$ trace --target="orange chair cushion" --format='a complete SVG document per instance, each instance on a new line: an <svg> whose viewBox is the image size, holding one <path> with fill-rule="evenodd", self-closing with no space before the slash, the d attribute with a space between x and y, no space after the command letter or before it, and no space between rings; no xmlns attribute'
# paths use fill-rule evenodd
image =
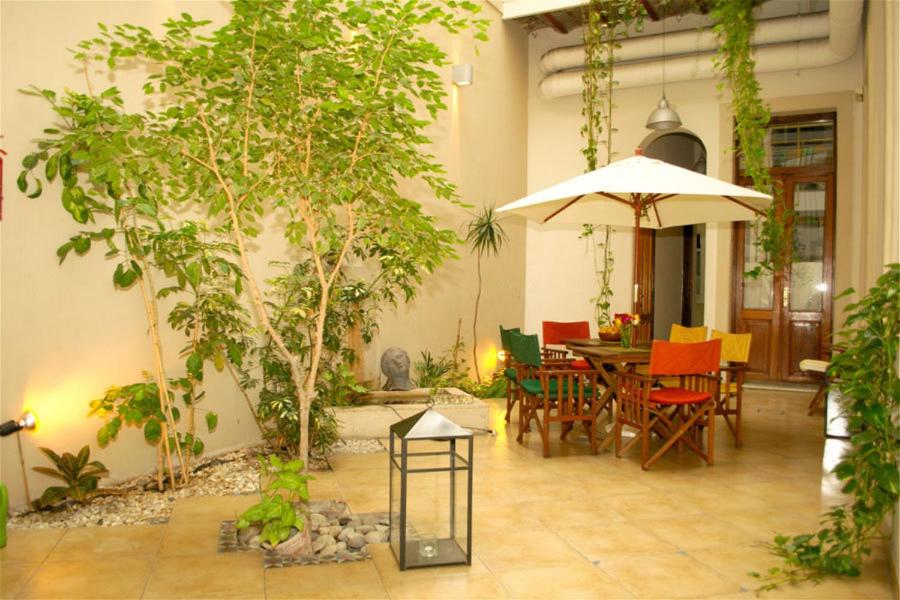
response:
<svg viewBox="0 0 900 600"><path fill-rule="evenodd" d="M591 369L591 366L586 359L575 359L570 362L570 368L580 370L587 370Z"/></svg>
<svg viewBox="0 0 900 600"><path fill-rule="evenodd" d="M717 339L704 342L692 343L678 343L656 340L652 342L649 372L650 376L671 375L688 375L718 372L721 352L721 340Z"/></svg>
<svg viewBox="0 0 900 600"><path fill-rule="evenodd" d="M590 337L589 321L569 322L564 322L542 321L543 335L543 345L558 344L562 344L564 339L582 339Z"/></svg>
<svg viewBox="0 0 900 600"><path fill-rule="evenodd" d="M707 392L687 390L682 388L663 388L651 390L649 398L651 402L659 404L689 404L705 402L710 398L710 394Z"/></svg>

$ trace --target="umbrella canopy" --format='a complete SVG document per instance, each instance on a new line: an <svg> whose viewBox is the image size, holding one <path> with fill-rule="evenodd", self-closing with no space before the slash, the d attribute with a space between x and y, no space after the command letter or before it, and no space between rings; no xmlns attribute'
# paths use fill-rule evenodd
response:
<svg viewBox="0 0 900 600"><path fill-rule="evenodd" d="M732 184L654 159L638 155L619 161L559 183L499 208L497 212L511 212L539 222L578 224L588 223L645 228L662 228L703 223L751 220L766 210L772 200L771 196Z"/></svg>
<svg viewBox="0 0 900 600"><path fill-rule="evenodd" d="M641 258L639 234L641 228L661 228L706 223L750 220L763 213L773 199L769 195L721 181L659 160L637 155L608 165L557 184L499 208L497 212L511 212L539 222L579 224L587 223L635 227L633 272L634 286L634 311L640 314L641 296L638 281Z"/></svg>

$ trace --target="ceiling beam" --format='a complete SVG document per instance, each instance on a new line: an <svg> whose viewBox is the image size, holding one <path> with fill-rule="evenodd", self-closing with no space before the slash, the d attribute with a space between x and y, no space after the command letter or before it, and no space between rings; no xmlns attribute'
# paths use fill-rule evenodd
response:
<svg viewBox="0 0 900 600"><path fill-rule="evenodd" d="M654 8L650 2L650 0L640 0L641 4L647 13L651 20L655 22L660 20L659 16Z"/></svg>
<svg viewBox="0 0 900 600"><path fill-rule="evenodd" d="M545 13L541 15L541 16L554 30L561 34L566 34L570 31L551 13Z"/></svg>

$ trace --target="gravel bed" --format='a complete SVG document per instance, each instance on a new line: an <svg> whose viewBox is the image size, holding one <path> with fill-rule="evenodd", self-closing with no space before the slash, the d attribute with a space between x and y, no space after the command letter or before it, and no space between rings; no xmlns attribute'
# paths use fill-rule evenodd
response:
<svg viewBox="0 0 900 600"><path fill-rule="evenodd" d="M196 496L221 496L259 493L258 455L267 450L262 446L254 446L203 459L195 466L190 485L174 490L157 491L155 472L133 478L102 488L102 492L81 505L71 503L54 510L34 511L24 507L12 511L8 524L9 529L29 529L62 528L166 523L176 500ZM357 454L384 451L384 446L377 440L341 440L332 448L332 453ZM314 457L311 461L311 471L331 470L326 459Z"/></svg>

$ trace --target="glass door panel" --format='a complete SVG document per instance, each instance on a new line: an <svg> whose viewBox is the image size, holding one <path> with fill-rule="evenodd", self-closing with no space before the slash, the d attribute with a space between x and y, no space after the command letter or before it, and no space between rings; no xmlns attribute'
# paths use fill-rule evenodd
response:
<svg viewBox="0 0 900 600"><path fill-rule="evenodd" d="M750 310L772 310L773 274L770 272L765 272L756 279L744 275L743 308ZM743 253L743 272L747 273L757 266L763 258L763 253L756 243L758 232L756 226L748 224L745 229Z"/></svg>
<svg viewBox="0 0 900 600"><path fill-rule="evenodd" d="M824 249L826 198L826 186L824 182L801 182L795 184L793 196L793 251L791 269L790 311L798 312L820 312L823 307L823 300L829 287L825 279Z"/></svg>

